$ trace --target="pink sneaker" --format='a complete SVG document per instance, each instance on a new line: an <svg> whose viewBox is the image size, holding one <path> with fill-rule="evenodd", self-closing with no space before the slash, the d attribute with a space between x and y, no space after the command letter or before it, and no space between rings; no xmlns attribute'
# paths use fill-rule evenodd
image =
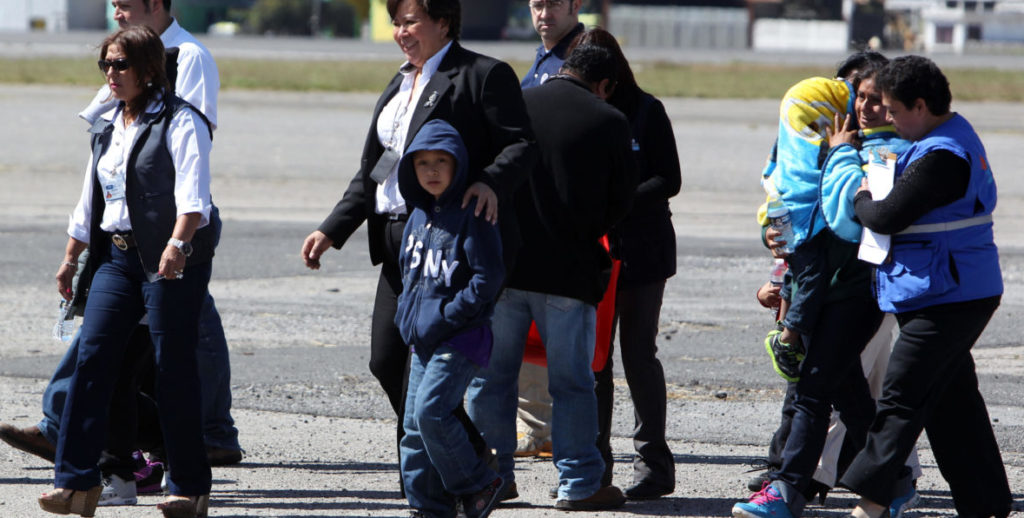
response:
<svg viewBox="0 0 1024 518"><path fill-rule="evenodd" d="M147 494L162 493L161 483L164 473L164 465L160 462L153 462L145 458L141 451L136 451L133 455L140 467L134 474L138 494Z"/></svg>

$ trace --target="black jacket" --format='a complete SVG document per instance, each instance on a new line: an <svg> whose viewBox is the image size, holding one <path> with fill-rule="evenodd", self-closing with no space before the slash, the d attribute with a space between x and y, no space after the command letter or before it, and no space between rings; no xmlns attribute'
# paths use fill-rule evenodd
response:
<svg viewBox="0 0 1024 518"><path fill-rule="evenodd" d="M523 245L509 279L508 287L580 299L596 306L606 289L610 258L598 241L629 211L635 187L635 165L631 150L629 124L622 113L596 96L581 81L556 75L543 85L524 91L524 97L541 157L528 182L516 194L516 210L523 237Z"/></svg>
<svg viewBox="0 0 1024 518"><path fill-rule="evenodd" d="M612 255L621 260L620 282L650 282L664 280L676 273L676 234L672 223L668 200L679 192L681 185L680 164L671 123L661 102L649 94L641 91L635 104L628 113L633 135L633 153L637 164L638 178L632 210L611 230Z"/></svg>
<svg viewBox="0 0 1024 518"><path fill-rule="evenodd" d="M512 68L504 62L466 50L454 41L434 74L426 86L414 112L406 140L407 145L413 141L420 127L429 120L442 119L452 125L462 136L469 154L469 182L482 181L494 189L499 198L499 221L506 258L517 249L519 236L512 205L512 194L525 179L536 161L533 136L522 100L519 82ZM403 76L397 73L379 99L375 108L358 171L341 199L318 229L332 239L334 248L340 248L363 221L367 221L371 261L374 265L382 262L385 256L382 247L385 217L375 213L375 194L377 185L369 175L384 150L377 137L377 120L383 108L400 87Z"/></svg>

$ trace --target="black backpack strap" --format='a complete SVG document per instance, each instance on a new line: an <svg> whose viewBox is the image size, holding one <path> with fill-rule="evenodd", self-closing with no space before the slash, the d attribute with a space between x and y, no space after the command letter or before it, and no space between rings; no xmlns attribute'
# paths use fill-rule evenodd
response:
<svg viewBox="0 0 1024 518"><path fill-rule="evenodd" d="M165 129L165 134L171 120L179 111L186 109L190 109L202 119L206 124L212 143L213 137L213 127L208 118L198 108L181 98L173 94L165 97L165 102L167 106L168 113L164 121Z"/></svg>
<svg viewBox="0 0 1024 518"><path fill-rule="evenodd" d="M179 53L179 47L171 47L164 50L166 54L165 66L166 74L171 93L175 93L176 89L176 81L178 69L177 64L177 60Z"/></svg>

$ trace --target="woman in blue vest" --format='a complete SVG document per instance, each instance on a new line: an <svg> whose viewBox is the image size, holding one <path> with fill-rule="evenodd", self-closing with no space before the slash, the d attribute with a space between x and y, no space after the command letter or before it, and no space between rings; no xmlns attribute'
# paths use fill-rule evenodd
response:
<svg viewBox="0 0 1024 518"><path fill-rule="evenodd" d="M949 484L958 515L974 517L1006 517L1013 503L1001 457L979 387L971 350L999 304L1003 290L998 252L993 240L992 213L997 202L996 187L985 149L971 125L960 115L949 111L951 96L947 79L933 62L917 55L894 59L876 78L892 123L901 136L914 143L896 161L896 178L892 191L883 199L874 201L864 181L854 200L856 214L866 228L892 236L890 258L876 269L876 292L881 310L896 314L900 329L885 378L883 393L866 444L839 483L863 497L850 516L876 518L884 514L895 496L904 494L908 481L903 465L922 430L926 431L940 470Z"/></svg>
<svg viewBox="0 0 1024 518"><path fill-rule="evenodd" d="M56 277L59 292L68 301L79 254L88 248L96 269L87 301L80 337L78 360L62 417L55 461L55 489L39 498L39 505L48 512L92 517L102 488L97 463L107 438L107 410L118 372L131 332L146 314L157 361L157 398L168 461L170 498L157 506L166 518L205 517L211 478L202 436L196 353L199 315L210 277L214 235L209 224L211 211L209 157L212 136L209 125L198 111L169 92L162 41L152 29L136 25L109 36L101 46L99 66L114 97L120 101L110 120L100 119L92 126L92 155L80 199L70 219L65 256Z"/></svg>

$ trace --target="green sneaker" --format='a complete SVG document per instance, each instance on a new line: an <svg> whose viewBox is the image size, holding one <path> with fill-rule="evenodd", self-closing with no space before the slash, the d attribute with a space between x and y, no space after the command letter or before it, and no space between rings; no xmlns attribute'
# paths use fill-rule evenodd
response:
<svg viewBox="0 0 1024 518"><path fill-rule="evenodd" d="M776 329L769 332L764 343L767 351L772 360L772 364L775 371L785 380L791 382L795 382L799 381L800 364L805 356L805 352L801 346L794 346L781 341L781 331Z"/></svg>

